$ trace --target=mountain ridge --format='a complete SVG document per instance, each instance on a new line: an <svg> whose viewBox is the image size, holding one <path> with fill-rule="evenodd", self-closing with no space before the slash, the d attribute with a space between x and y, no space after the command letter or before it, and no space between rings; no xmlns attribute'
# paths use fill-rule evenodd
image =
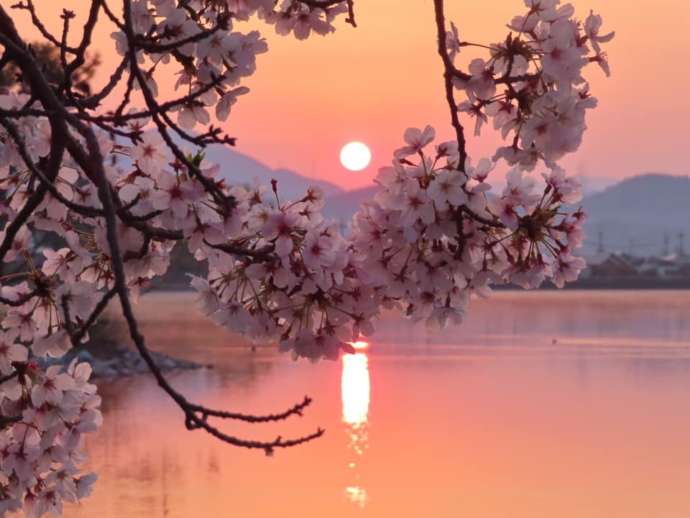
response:
<svg viewBox="0 0 690 518"><path fill-rule="evenodd" d="M286 199L296 199L302 197L309 186L316 186L322 189L326 197L334 196L346 192L340 187L326 180L308 177L290 169L284 168L273 169L259 160L227 146L211 145L205 149L205 157L213 163L219 164L221 168L221 176L231 183L250 184L256 180L264 184L269 184L272 179L277 179L280 196Z"/></svg>
<svg viewBox="0 0 690 518"><path fill-rule="evenodd" d="M587 237L581 252L586 255L594 255L603 247L605 252L622 251L639 255L656 255L678 251L683 246L681 233L690 236L690 176L651 172L628 177L601 190L585 196L581 204L588 216L584 229ZM330 218L348 221L363 201L373 198L378 186L374 186L343 192L327 198L324 214Z"/></svg>
<svg viewBox="0 0 690 518"><path fill-rule="evenodd" d="M584 248L585 252L596 252L602 244L605 251L623 251L639 255L662 255L683 248L683 234L690 233L690 177L686 175L674 175L655 172L642 174L626 178L616 184L585 198L581 204L588 216L585 226L585 232L588 237Z"/></svg>
<svg viewBox="0 0 690 518"><path fill-rule="evenodd" d="M586 257L598 254L603 248L604 252L626 252L638 255L658 255L679 251L684 248L684 234L690 235L690 175L647 172L626 178L599 191L586 195L581 204L588 216L584 226L586 237L582 252ZM373 197L378 189L376 185L347 191L328 181L304 176L295 171L284 168L273 169L258 160L226 146L208 146L206 156L210 161L220 164L222 176L230 182L250 184L256 180L267 185L273 179L277 180L282 199L296 199L302 196L310 185L319 186L323 191L327 201L323 213L328 218L347 223L363 202Z"/></svg>

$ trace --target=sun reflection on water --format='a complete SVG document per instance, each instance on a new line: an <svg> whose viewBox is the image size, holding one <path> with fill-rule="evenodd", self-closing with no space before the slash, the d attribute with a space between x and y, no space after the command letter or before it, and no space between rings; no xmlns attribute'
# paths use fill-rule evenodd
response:
<svg viewBox="0 0 690 518"><path fill-rule="evenodd" d="M355 350L364 350L368 349L369 345L369 343L365 341L357 341L353 342L350 342L350 346L351 344Z"/></svg>
<svg viewBox="0 0 690 518"><path fill-rule="evenodd" d="M363 353L343 355L342 360L343 361L341 382L342 414L343 421L354 428L362 425L367 422L370 399L370 382L368 366L368 357Z"/></svg>
<svg viewBox="0 0 690 518"><path fill-rule="evenodd" d="M342 360L341 394L342 400L342 418L346 426L349 441L348 446L355 456L348 465L355 479L355 483L345 487L345 495L353 503L362 507L367 503L367 492L361 483L361 474L358 468L358 463L368 446L368 417L370 401L370 379L367 355L363 352L343 355ZM361 351L369 345L363 342L364 346L354 347Z"/></svg>

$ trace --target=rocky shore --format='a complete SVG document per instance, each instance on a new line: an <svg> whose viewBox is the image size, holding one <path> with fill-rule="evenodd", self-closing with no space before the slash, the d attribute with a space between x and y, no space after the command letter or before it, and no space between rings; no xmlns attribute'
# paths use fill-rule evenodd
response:
<svg viewBox="0 0 690 518"><path fill-rule="evenodd" d="M148 367L138 352L123 346L114 348L113 352L106 357L95 356L86 350L79 350L62 358L60 363L68 364L76 357L81 362L88 362L93 368L92 379L109 379L149 373ZM209 366L186 360L175 358L165 354L151 351L151 355L162 372L167 372L177 370L188 370L204 368L209 368Z"/></svg>

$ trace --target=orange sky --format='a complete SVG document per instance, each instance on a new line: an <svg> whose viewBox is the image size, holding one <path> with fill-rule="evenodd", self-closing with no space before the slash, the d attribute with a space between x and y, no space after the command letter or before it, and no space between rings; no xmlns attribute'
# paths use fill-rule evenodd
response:
<svg viewBox="0 0 690 518"><path fill-rule="evenodd" d="M432 0L360 0L356 2L359 26L356 30L340 21L336 34L302 41L275 35L272 28L251 21L266 36L271 51L259 57L257 74L246 82L253 93L240 99L226 125L228 133L238 138L238 149L274 167L286 167L352 188L369 184L379 166L387 164L406 127L433 124L444 138L451 138L441 76L441 66L435 51L435 32ZM686 92L690 71L685 65L690 48L690 3L683 0L573 0L573 4L583 18L591 8L604 16L605 29L616 29L617 37L607 48L614 73L608 81L597 67L588 72L593 91L600 101L600 107L589 115L587 135L579 152L564 162L570 171L597 179L622 177L648 171L688 174L690 169L683 151L689 145L687 122L690 117L690 99ZM491 1L447 0L448 18L457 22L462 38L478 42L496 42L505 35L505 23L524 8L521 0L495 0ZM360 173L347 172L338 162L339 148L349 140L362 140L371 146L374 156L371 166ZM478 140L470 139L470 155L477 158L491 154L500 140L489 129ZM96 44L108 62L111 25L96 38ZM45 17L56 18L55 0L35 0ZM80 12L90 3L85 0L63 0L60 5ZM5 7L15 1L0 0Z"/></svg>

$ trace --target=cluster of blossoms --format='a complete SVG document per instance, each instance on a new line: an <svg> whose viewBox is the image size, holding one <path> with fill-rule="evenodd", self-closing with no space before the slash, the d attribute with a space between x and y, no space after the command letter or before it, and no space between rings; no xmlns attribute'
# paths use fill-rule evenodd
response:
<svg viewBox="0 0 690 518"><path fill-rule="evenodd" d="M13 333L5 331L0 334L0 371L3 375L1 408L3 415L17 418L3 422L4 429L0 433L0 513L19 510L23 506L27 516L40 516L47 512L57 515L61 514L63 501L74 502L89 495L97 475L81 473L79 466L85 458L81 450L82 435L97 430L101 424L100 401L95 385L88 383L91 367L87 364L73 362L66 370L56 365L41 370L35 362L27 362L27 348L17 343Z"/></svg>
<svg viewBox="0 0 690 518"><path fill-rule="evenodd" d="M458 169L458 147L456 141L439 144L430 155L424 151L434 140L434 130L427 126L424 130L408 129L405 135L406 146L397 151L392 167L382 169L377 179L381 189L374 200L366 203L354 220L352 242L363 269L369 273L369 280L386 299L402 305L405 314L414 319L443 327L449 322L459 323L472 296L488 294L490 285L511 282L527 288L537 287L548 277L561 288L565 281L575 280L585 262L571 254L581 243L584 214L579 210L569 215L565 205L579 201L579 186L559 169L544 175L544 188L538 191L536 181L516 167L508 172L506 186L500 194L493 194L487 177L496 164L484 158L474 166L467 159L463 172Z"/></svg>
<svg viewBox="0 0 690 518"><path fill-rule="evenodd" d="M82 435L96 430L102 422L96 386L88 382L91 370L87 364L62 365L65 353L88 339L88 331L116 292L118 274L108 229L107 210L93 171L75 152L59 150L59 163L52 164L56 141L72 141L74 146L89 146L81 125L71 121L60 136L45 100L31 94L34 83L0 91L0 397L0 516L23 508L27 516L60 515L64 501L74 502L88 495L97 476L80 471L85 456L81 448ZM170 139L171 130L197 147L213 142L233 143L212 126L203 134L190 133L212 119L225 120L238 97L248 91L239 81L255 72L256 56L267 49L258 32L233 32L232 23L256 13L283 34L292 32L299 38L333 31L333 17L348 10L344 1L320 2L318 7L305 2L239 1L199 3L197 12L171 0L136 0L123 2L124 19L118 19L104 2L96 2L119 29L111 35L123 61L107 85L90 99L67 90L62 120L80 120L94 137L117 212L116 236L129 296L135 296L151 279L166 272L175 242L181 240L199 260L208 259L211 267L228 272L234 256L213 247L241 241L245 251L274 239L257 203L259 194L228 186L215 176L219 167L206 165L198 152L183 156ZM184 95L162 106L158 102L159 71L177 66L176 89ZM125 69L133 71L116 109L105 113L100 107L119 82ZM317 228L305 214L319 203L317 192L312 198L285 211L307 218L308 228ZM265 450L301 442L277 440L266 444ZM0 27L3 37L14 36L12 26ZM136 96L143 102L144 110L133 108ZM33 11L32 4L19 3L14 7ZM143 131L150 123L159 124L158 131ZM75 49L65 46L65 52L80 57ZM269 216L274 204L266 204L264 213ZM278 245L274 256L284 258ZM63 13L67 24L72 15ZM247 331L260 334L259 327Z"/></svg>
<svg viewBox="0 0 690 518"><path fill-rule="evenodd" d="M73 363L68 367L50 366L50 360L62 357L72 346L70 338L79 332L75 329L86 322L95 305L94 296L103 283L99 282L82 233L66 207L55 198L46 198L34 211L30 227L23 226L10 242L7 238L7 230L26 204L35 188L22 154L36 161L47 154L50 146L50 129L45 119L26 117L18 125L25 143L21 151L6 131L0 135L2 160L0 171L0 220L6 226L0 233L0 242L6 244L0 290L0 412L0 514L23 507L28 516L39 516L49 511L59 515L64 500L73 502L89 494L96 475L80 473L79 465L85 459L80 447L82 435L96 430L101 425L100 401L95 385L88 383L91 366ZM65 164L56 179L56 192L68 200L78 197L77 172ZM0 108L14 109L27 103L28 96L20 94L0 95ZM63 235L65 247L57 250L46 245L38 252L36 245L41 240L55 243L54 235Z"/></svg>
<svg viewBox="0 0 690 518"><path fill-rule="evenodd" d="M233 30L233 20L246 20L255 14L267 23L274 25L278 34L286 35L293 33L297 39L306 39L312 33L324 35L334 31L333 21L340 15L349 12L345 0L310 1L286 0L277 3L273 0L230 0L222 2L210 2L195 16L191 16L188 5L173 0L132 0L130 9L131 31L118 22L119 30L112 33L119 54L125 58L131 50L144 74L132 87L148 90L153 97L157 96L156 70L175 60L179 66L175 88L188 91L187 99L175 105L179 127L190 131L198 124L207 125L210 121L209 108L214 108L216 120L225 121L238 97L249 92L248 88L239 86L241 79L254 73L256 66L256 56L267 51L267 45L256 30L245 33ZM129 42L134 37L137 42L136 49L130 49Z"/></svg>
<svg viewBox="0 0 690 518"><path fill-rule="evenodd" d="M317 34L324 35L334 31L333 21L340 15L350 12L349 23L354 23L352 16L347 4L343 2L320 2L293 0L283 0L276 5L271 1L262 3L269 4L260 14L268 23L274 23L277 34L286 35L293 33L296 38L301 40L309 37L312 32Z"/></svg>
<svg viewBox="0 0 690 518"><path fill-rule="evenodd" d="M325 222L319 213L323 200L322 194L312 187L299 202L267 204L270 193L262 190L248 191L235 188L232 193L240 203L239 210L244 213L242 229L237 238L238 242L251 243L252 249L267 251L256 259L238 258L229 262L225 254L216 252L209 255L210 272L207 279L195 278L192 283L199 292L204 312L220 324L262 342L280 340L282 350L292 350L295 356L316 359L323 357L336 359L342 350L352 351L349 341L356 340L360 332L368 333L373 330L370 321L377 309L371 288L367 287L347 241L339 233L335 225Z"/></svg>
<svg viewBox="0 0 690 518"><path fill-rule="evenodd" d="M191 3L168 0L123 0L123 18L118 18L104 0L94 0L94 11L103 10L117 28L112 39L123 60L106 86L93 95L72 92L68 77L49 85L27 62L31 60L0 6L0 42L31 84L0 92L0 493L0 514L22 507L32 516L60 512L63 500L74 501L88 494L95 475L81 473L80 435L96 430L101 420L95 386L88 383L90 368L83 364L48 366L88 339L88 331L113 297L119 298L134 341L147 362L145 345L129 312L129 300L168 270L174 246L183 246L209 269L207 276L191 278L203 312L214 321L259 342L275 341L296 357L335 358L361 335L370 335L381 308L399 308L410 318L440 325L460 321L473 294L487 295L491 285L511 282L531 289L548 279L558 286L576 278L584 263L572 253L582 240L583 213L571 207L579 201L579 187L554 162L580 145L586 109L595 106L580 73L587 63L607 64L599 45L613 36L600 34L601 18L591 14L582 25L572 20L573 8L553 0L527 0L528 14L512 21L506 42L491 47L491 59L472 61L469 75L455 68L454 58L466 44L442 24L439 36L447 48L446 72L469 99L458 107L483 121L490 117L505 136L513 132L513 144L474 164L467 158L462 139L435 145L433 128L408 129L390 167L382 169L377 179L381 191L357 213L346 236L321 216L323 193L312 187L297 201L281 199L279 185L248 187L231 184L218 165L206 163L203 147L212 143L233 143L209 122L226 119L238 97L248 91L240 82L255 71L256 56L267 48L257 32L235 32L232 25L255 15L298 38L331 32L336 15L345 15L354 26L351 0L199 0ZM231 444L267 450L299 444L322 433L292 441L256 442L229 437L208 423L210 417L238 419L244 417L195 405L170 388L158 372L159 382L183 410L188 428L201 428ZM162 103L157 100L161 70L176 71L178 98ZM511 165L503 191L493 191L488 178L502 158ZM123 80L125 95L107 112L100 108ZM83 61L83 49L64 45L63 52ZM540 160L548 171L539 182L531 172ZM300 413L300 405L283 416ZM85 31L97 22L93 14ZM18 9L34 9L21 2Z"/></svg>
<svg viewBox="0 0 690 518"><path fill-rule="evenodd" d="M512 144L498 149L493 160L503 158L513 165L532 170L540 159L552 168L560 158L578 149L585 129L585 111L596 107L596 99L590 96L589 87L583 76L583 69L590 64L598 64L608 76L610 72L606 53L602 51L601 44L612 40L614 33L601 34L602 18L592 12L582 23L574 17L574 7L570 4L559 5L561 0L525 0L528 11L525 15L515 17L508 26L511 31L503 41L489 46L490 59L477 58L471 61L468 74L455 70L454 85L468 96L459 106L460 110L475 119L475 133L479 135L482 125L491 119L504 138L512 135ZM446 36L450 55L453 59L463 48L476 45L459 39L457 29L453 28Z"/></svg>

